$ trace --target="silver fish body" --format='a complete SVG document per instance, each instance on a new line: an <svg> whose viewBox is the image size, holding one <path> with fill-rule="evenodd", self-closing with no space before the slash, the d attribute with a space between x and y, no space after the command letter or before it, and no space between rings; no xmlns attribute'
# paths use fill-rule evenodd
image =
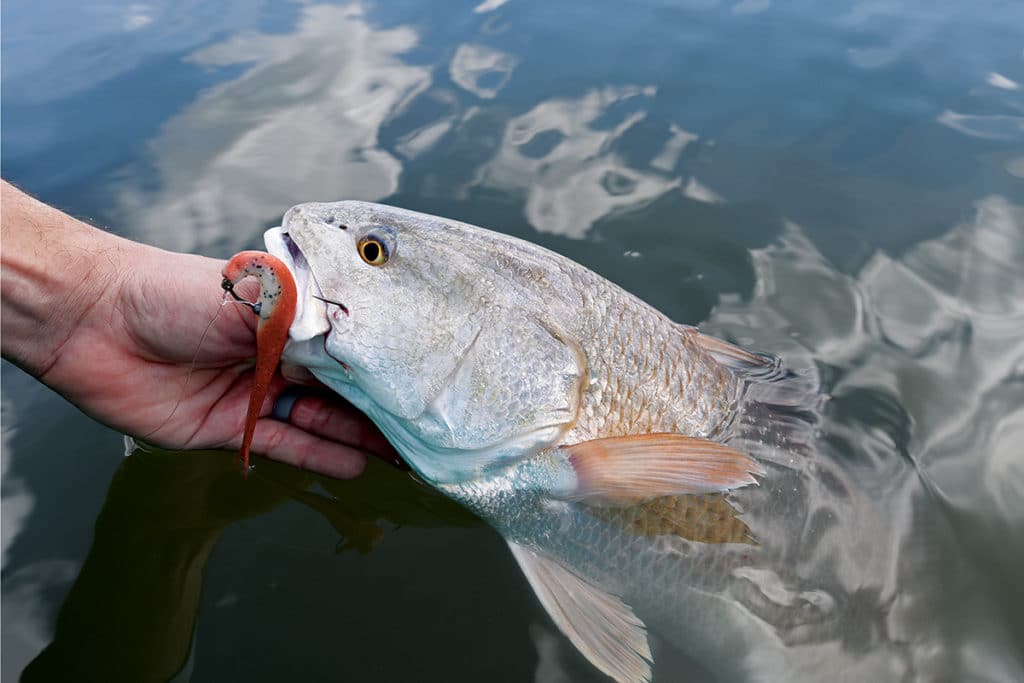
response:
<svg viewBox="0 0 1024 683"><path fill-rule="evenodd" d="M266 237L268 249L291 266L299 287L299 305L285 359L302 365L368 415L424 480L477 512L503 535L552 619L592 663L618 681L645 681L651 677L648 628L713 674L729 680L819 680L824 672L849 681L919 675L941 658L920 654L889 629L878 632L876 622L892 617L881 605L899 598L909 620L916 612L916 596L893 577L873 587L878 568L891 565L886 505L873 503L878 490L898 485L904 476L864 488L844 464L816 456L812 445L817 394L766 357L758 357L675 323L637 298L574 262L531 243L446 219L359 201L295 206ZM653 495L624 502L573 494L585 484L574 444L602 443L652 434L674 434L733 447L757 460L757 486L742 478L707 495ZM868 628L864 642L849 644L844 629ZM837 547L836 538L867 538L858 548ZM885 599L857 602L858 591L876 591Z"/></svg>
<svg viewBox="0 0 1024 683"><path fill-rule="evenodd" d="M532 486L537 477L520 466L513 474L439 487L489 521L508 541L557 559L609 595L619 596L664 644L685 654L686 665L699 665L691 680L782 681L943 680L949 673L952 653L935 646L944 641L944 626L931 620L933 604L944 589L926 552L929 539L904 537L904 529L890 525L898 507L884 497L906 501L915 484L910 473L863 488L853 472L841 465L801 461L792 465L769 464L759 486L739 489L724 495L743 532L718 535L700 525L701 514L710 526L727 524L720 509L705 510L684 495L672 509L669 500L625 508L600 508L579 502L553 500ZM661 516L689 517L691 508L698 519L689 523ZM664 514L657 505L670 506Z"/></svg>
<svg viewBox="0 0 1024 683"><path fill-rule="evenodd" d="M711 436L732 417L743 383L716 362L693 341L700 336L693 328L677 325L648 305L580 265L531 243L444 219L368 203L304 204L288 212L282 232L268 235L268 247L286 259L291 252L277 242L285 232L298 247L313 276L297 273L300 282L315 286L323 298L342 301L347 312L318 300L301 301L292 337L301 342L326 334L326 358L321 352L319 373L362 406L405 422L395 427L414 442L420 454L412 464L433 482L466 478L493 465L563 442L578 442L601 436L659 431ZM356 242L368 234L394 242L395 264L381 269L367 268L356 254ZM342 359L355 372L339 374L336 359ZM438 452L424 457L424 447Z"/></svg>

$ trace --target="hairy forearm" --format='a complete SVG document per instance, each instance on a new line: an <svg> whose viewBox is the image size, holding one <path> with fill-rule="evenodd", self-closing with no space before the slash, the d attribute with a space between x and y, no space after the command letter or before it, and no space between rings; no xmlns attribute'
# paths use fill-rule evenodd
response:
<svg viewBox="0 0 1024 683"><path fill-rule="evenodd" d="M38 201L15 188L5 181L0 181L0 289L2 293L2 338L2 355L37 377L44 376L85 317L105 309L111 312L115 309L114 301L125 271L126 260L138 245L90 226Z"/></svg>

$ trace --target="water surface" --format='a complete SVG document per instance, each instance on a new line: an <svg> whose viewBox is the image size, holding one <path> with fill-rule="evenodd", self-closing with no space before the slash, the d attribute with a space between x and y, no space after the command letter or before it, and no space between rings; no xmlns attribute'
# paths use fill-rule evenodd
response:
<svg viewBox="0 0 1024 683"><path fill-rule="evenodd" d="M37 4L14 0L3 5L2 175L43 199L124 235L162 247L220 256L260 244L261 233L295 203L350 198L381 201L491 227L561 251L631 290L672 316L818 369L831 399L826 429L877 470L910 460L927 495L916 513L947 537L922 576L962 562L961 593L934 604L936 619L956 624L962 667L980 681L1024 679L1024 588L1024 240L1024 7L1015 2L779 2L775 0L596 2L307 3L231 1ZM122 436L93 422L8 364L3 365L3 679L39 680L409 680L603 681L554 629L494 532L399 472L377 466L360 481L337 483L259 460L255 476L243 482L229 454L137 453L125 459ZM661 681L685 679L686 670L655 670Z"/></svg>

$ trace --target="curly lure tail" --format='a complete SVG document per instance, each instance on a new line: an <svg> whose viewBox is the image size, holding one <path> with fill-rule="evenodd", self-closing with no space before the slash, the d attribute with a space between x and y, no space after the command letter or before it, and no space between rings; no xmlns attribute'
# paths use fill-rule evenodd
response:
<svg viewBox="0 0 1024 683"><path fill-rule="evenodd" d="M292 274L281 260L268 253L256 251L243 251L232 257L222 272L223 278L222 287L237 298L233 291L234 285L247 277L256 277L260 285L259 300L254 303L246 302L260 318L257 327L257 359L239 456L247 474L250 463L250 449L256 422L282 354L296 310L297 302L297 288Z"/></svg>

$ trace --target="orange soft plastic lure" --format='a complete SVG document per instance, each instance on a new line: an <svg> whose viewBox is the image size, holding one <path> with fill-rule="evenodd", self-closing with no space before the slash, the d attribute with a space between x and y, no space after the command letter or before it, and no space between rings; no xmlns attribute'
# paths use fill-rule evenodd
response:
<svg viewBox="0 0 1024 683"><path fill-rule="evenodd" d="M255 303L247 302L260 318L257 327L257 359L239 456L242 461L245 473L249 472L250 450L256 422L282 354L296 310L297 302L297 288L291 272L281 260L268 253L256 251L244 251L233 256L222 272L223 277L222 288L237 298L233 291L234 285L249 276L256 277L260 285L259 299Z"/></svg>

